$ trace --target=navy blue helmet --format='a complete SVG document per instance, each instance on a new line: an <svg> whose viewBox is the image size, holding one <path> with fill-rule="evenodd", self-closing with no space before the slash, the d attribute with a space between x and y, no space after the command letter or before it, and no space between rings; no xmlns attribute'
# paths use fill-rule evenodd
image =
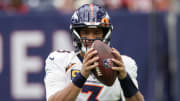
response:
<svg viewBox="0 0 180 101"><path fill-rule="evenodd" d="M101 28L103 31L103 38L101 39L93 39L96 40L101 40L107 44L110 45L110 39L111 33L113 29L113 27L111 23L110 22L110 18L107 12L103 7L93 4L85 4L75 11L71 19L70 29L72 34L73 42L73 43L75 47L83 52L87 51L85 46L83 45L82 40L93 40L91 39L83 39L81 38L79 33L82 27L83 28Z"/></svg>

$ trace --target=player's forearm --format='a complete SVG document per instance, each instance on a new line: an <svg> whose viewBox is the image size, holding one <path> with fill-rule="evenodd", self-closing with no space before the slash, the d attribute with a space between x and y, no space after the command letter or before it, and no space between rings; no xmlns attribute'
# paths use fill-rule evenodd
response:
<svg viewBox="0 0 180 101"><path fill-rule="evenodd" d="M75 101L75 100L78 95L80 91L80 88L79 88L72 83L70 83L67 87L60 91L59 91L53 95L47 100L50 101Z"/></svg>
<svg viewBox="0 0 180 101"><path fill-rule="evenodd" d="M138 91L135 95L129 98L126 98L126 101L144 101L144 98L140 91Z"/></svg>
<svg viewBox="0 0 180 101"><path fill-rule="evenodd" d="M82 88L86 80L86 78L80 73L78 73L74 79L73 77L72 83L69 83L69 85L61 91L57 92L56 94L51 97L49 101L75 101L75 100L79 93L81 88Z"/></svg>
<svg viewBox="0 0 180 101"><path fill-rule="evenodd" d="M135 85L133 81L131 79L128 73L127 73L126 77L122 79L119 79L120 81L121 86L123 90L125 98L126 98L126 101L144 101L144 97L143 96L136 86Z"/></svg>

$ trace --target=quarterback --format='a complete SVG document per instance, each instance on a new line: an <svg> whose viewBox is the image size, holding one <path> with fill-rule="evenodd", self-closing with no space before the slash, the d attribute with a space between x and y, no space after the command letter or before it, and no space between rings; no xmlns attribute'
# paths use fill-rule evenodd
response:
<svg viewBox="0 0 180 101"><path fill-rule="evenodd" d="M112 67L112 70L117 71L118 75L113 85L111 86L107 86L97 80L95 76L90 71L98 66L98 62L99 57L95 55L98 53L95 49L91 48L91 46L94 40L100 40L109 45L110 45L110 38L113 27L110 22L110 18L108 14L104 8L94 4L85 4L75 11L71 19L70 29L72 34L73 39L73 43L76 48L76 51L58 50L50 53L46 60L46 64L45 68L46 74L44 79L46 91L46 95L47 101L144 101L143 95L141 93L138 88L138 83L136 79L137 77L137 67L135 61L131 58L127 56L122 55L114 48L112 48L112 53L116 57L110 60L118 67Z"/></svg>

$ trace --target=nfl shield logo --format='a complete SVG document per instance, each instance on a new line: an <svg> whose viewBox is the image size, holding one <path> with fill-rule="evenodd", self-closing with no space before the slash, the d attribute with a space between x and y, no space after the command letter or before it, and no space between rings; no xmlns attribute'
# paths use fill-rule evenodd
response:
<svg viewBox="0 0 180 101"><path fill-rule="evenodd" d="M105 59L104 62L104 66L105 68L109 68L113 67L113 61L112 63L111 59L107 58L109 59Z"/></svg>

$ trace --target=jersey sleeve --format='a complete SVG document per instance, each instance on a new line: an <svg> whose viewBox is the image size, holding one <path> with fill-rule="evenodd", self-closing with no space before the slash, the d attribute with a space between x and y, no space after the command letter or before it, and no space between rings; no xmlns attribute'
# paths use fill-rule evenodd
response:
<svg viewBox="0 0 180 101"><path fill-rule="evenodd" d="M135 60L127 56L122 56L123 61L125 66L126 71L127 71L131 78L136 87L138 88L137 74L137 70L138 68L135 61L133 61Z"/></svg>
<svg viewBox="0 0 180 101"><path fill-rule="evenodd" d="M49 97L54 94L58 91L62 90L66 85L66 76L65 71L66 59L67 57L65 53L62 53L54 52L52 53L47 57L45 65L45 70L46 74L44 80L46 91L46 99L48 100Z"/></svg>

